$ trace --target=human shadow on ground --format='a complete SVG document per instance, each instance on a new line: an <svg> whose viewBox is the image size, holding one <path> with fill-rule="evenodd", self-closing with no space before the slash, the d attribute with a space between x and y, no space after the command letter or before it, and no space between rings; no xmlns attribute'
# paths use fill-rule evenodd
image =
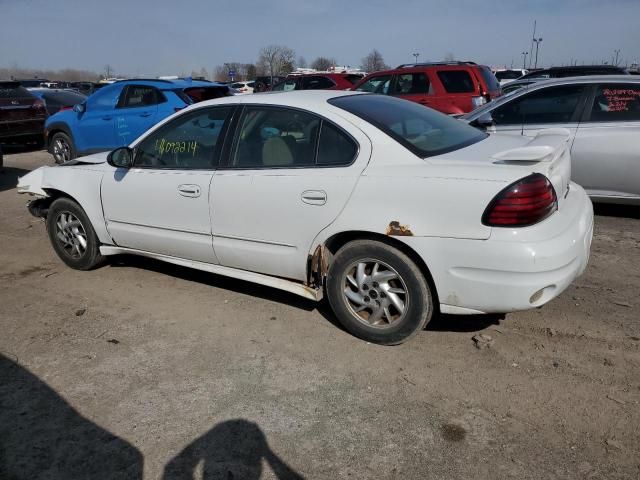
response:
<svg viewBox="0 0 640 480"><path fill-rule="evenodd" d="M0 479L17 480L59 479L90 480L122 479L133 480L142 479L143 465L143 456L134 446L107 431L84 417L51 388L15 361L0 354Z"/></svg>
<svg viewBox="0 0 640 480"><path fill-rule="evenodd" d="M304 478L290 467L272 451L266 440L266 436L256 424L243 419L236 419L219 423L203 435L192 442L166 464L162 480L190 480L196 478L204 480L257 480L262 477L263 467L263 461L268 465L279 480L296 480Z"/></svg>

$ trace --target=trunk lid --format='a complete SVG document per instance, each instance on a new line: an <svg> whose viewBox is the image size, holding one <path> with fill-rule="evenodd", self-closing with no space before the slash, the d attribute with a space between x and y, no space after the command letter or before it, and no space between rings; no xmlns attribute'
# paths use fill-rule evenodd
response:
<svg viewBox="0 0 640 480"><path fill-rule="evenodd" d="M490 176L498 180L503 180L512 183L533 173L540 173L546 176L552 183L557 195L559 208L561 206L568 191L571 174L571 164L569 143L570 133L567 129L558 128L539 131L534 137L493 134L485 140L477 143L466 148L428 159L430 163L446 165L457 165L468 171L477 168L483 169L483 178L487 173L487 168L494 173Z"/></svg>
<svg viewBox="0 0 640 480"><path fill-rule="evenodd" d="M0 122L8 122L24 120L31 120L42 119L46 117L46 112L43 102L28 91L17 82L0 82Z"/></svg>

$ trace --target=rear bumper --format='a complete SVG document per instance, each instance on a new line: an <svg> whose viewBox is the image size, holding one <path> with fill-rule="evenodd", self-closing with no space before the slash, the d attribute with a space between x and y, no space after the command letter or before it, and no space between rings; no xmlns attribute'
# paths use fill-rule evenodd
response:
<svg viewBox="0 0 640 480"><path fill-rule="evenodd" d="M439 298L441 311L445 313L467 314L472 313L501 313L523 310L541 306L553 299L569 286L573 280L583 273L587 265L593 232L593 213L592 204L582 188L572 183L570 191L558 212L537 225L518 229L493 228L490 238L486 240L437 239L424 237L402 238L423 257L431 271Z"/></svg>
<svg viewBox="0 0 640 480"><path fill-rule="evenodd" d="M45 119L39 119L37 120L13 120L9 122L4 122L0 123L0 140L5 141L27 137L36 137L43 138Z"/></svg>

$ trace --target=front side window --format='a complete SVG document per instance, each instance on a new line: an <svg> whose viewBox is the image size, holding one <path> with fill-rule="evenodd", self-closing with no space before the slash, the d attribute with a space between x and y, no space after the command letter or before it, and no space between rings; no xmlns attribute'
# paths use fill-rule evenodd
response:
<svg viewBox="0 0 640 480"><path fill-rule="evenodd" d="M233 167L244 168L285 167L294 168L314 165L316 146L321 119L315 115L298 110L274 107L257 107L246 107L240 121L232 162Z"/></svg>
<svg viewBox="0 0 640 480"><path fill-rule="evenodd" d="M329 100L330 104L356 115L375 126L419 157L424 158L460 149L482 140L487 137L486 133L480 131L458 120L416 103L388 96L364 95L353 95L334 98Z"/></svg>
<svg viewBox="0 0 640 480"><path fill-rule="evenodd" d="M210 169L215 167L218 162L223 130L232 110L232 106L201 109L182 115L163 126L143 140L135 149L134 166L139 167L177 169Z"/></svg>
<svg viewBox="0 0 640 480"><path fill-rule="evenodd" d="M161 93L156 88L147 86L129 85L125 91L124 97L118 106L118 108L129 108L144 107L158 104L165 100Z"/></svg>
<svg viewBox="0 0 640 480"><path fill-rule="evenodd" d="M567 123L575 120L574 114L585 87L578 85L569 85L571 86L553 87L537 90L514 99L494 109L491 114L494 121L497 125L530 124Z"/></svg>
<svg viewBox="0 0 640 480"><path fill-rule="evenodd" d="M391 93L393 95L427 94L429 93L430 85L429 81L425 73L422 72L418 73L412 73L397 75L396 80L393 86Z"/></svg>
<svg viewBox="0 0 640 480"><path fill-rule="evenodd" d="M304 78L303 88L306 90L317 89L330 89L334 87L335 83L330 79L326 77L322 76L313 76Z"/></svg>
<svg viewBox="0 0 640 480"><path fill-rule="evenodd" d="M476 91L475 86L469 73L464 70L442 70L437 72L438 77L443 85L444 89L449 93L471 93Z"/></svg>
<svg viewBox="0 0 640 480"><path fill-rule="evenodd" d="M391 75L381 75L379 76L371 77L356 89L358 91L373 93L384 94L388 94L389 87L391 80Z"/></svg>
<svg viewBox="0 0 640 480"><path fill-rule="evenodd" d="M596 92L589 120L593 122L637 121L640 121L640 84L608 84L603 85L599 85Z"/></svg>

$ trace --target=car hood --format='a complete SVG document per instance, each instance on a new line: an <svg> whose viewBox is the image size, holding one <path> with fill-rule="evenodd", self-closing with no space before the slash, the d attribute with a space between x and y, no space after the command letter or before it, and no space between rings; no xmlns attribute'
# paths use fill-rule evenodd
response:
<svg viewBox="0 0 640 480"><path fill-rule="evenodd" d="M90 155L76 158L65 163L60 166L69 166L85 164L100 164L105 163L110 152L101 152L94 154Z"/></svg>

